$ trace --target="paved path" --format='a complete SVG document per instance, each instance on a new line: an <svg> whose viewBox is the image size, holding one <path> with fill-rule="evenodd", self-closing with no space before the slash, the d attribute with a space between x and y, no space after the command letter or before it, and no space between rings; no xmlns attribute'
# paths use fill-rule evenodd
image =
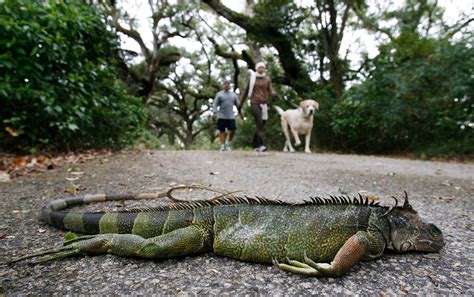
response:
<svg viewBox="0 0 474 297"><path fill-rule="evenodd" d="M29 265L0 266L0 292L23 294L79 293L94 294L168 293L229 295L242 294L354 294L434 294L455 294L473 295L474 247L473 221L474 165L407 160L365 156L324 154L299 154L239 152L224 153L195 151L185 152L152 151L132 154L121 154L75 166L85 173L75 182L68 181L65 177L77 177L68 174L66 168L31 177L20 178L6 184L0 184L0 263L15 255L21 255L61 244L63 232L38 221L39 210L46 202L63 193L75 183L83 193L162 190L175 183L200 183L227 190L244 190L245 194L297 202L312 196L364 191L380 196L383 203L392 203L388 195L400 195L404 189L410 193L412 205L425 220L436 223L445 234L447 244L440 254L388 254L378 261L359 264L345 277L338 279L307 278L284 273L271 266L245 263L209 255L162 261L151 261L117 257L113 255L67 259L44 265ZM98 205L110 209L118 205Z"/></svg>

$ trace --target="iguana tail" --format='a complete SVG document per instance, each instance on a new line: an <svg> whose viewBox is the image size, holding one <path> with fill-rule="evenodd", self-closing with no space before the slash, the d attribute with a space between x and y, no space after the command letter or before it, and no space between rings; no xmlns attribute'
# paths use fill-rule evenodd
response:
<svg viewBox="0 0 474 297"><path fill-rule="evenodd" d="M106 194L97 194L69 197L65 197L54 200L45 205L41 212L41 218L50 225L63 229L84 234L89 234L108 233L101 229L101 219L108 219L112 216L115 222L111 225L115 225L117 229L123 228L125 230L116 230L116 231L130 232L128 227L133 226L133 222L137 214L124 212L110 214L103 211L99 212L89 212L73 211L67 210L68 207L108 201L120 201L131 200L154 199L166 197L166 193L142 193L140 194L116 194L112 195ZM102 225L106 227L105 221Z"/></svg>

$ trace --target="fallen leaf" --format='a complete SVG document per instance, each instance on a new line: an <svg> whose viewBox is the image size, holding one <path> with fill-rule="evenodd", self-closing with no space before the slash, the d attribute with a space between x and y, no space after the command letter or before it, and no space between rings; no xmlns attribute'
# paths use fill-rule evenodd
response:
<svg viewBox="0 0 474 297"><path fill-rule="evenodd" d="M16 166L14 167L25 167L27 163L27 161L25 157L18 157L16 158L11 162Z"/></svg>
<svg viewBox="0 0 474 297"><path fill-rule="evenodd" d="M378 195L367 195L368 200L371 201L378 201L380 199Z"/></svg>
<svg viewBox="0 0 474 297"><path fill-rule="evenodd" d="M6 126L8 127L5 127L5 129L11 136L16 137L18 136L18 133L10 127Z"/></svg>
<svg viewBox="0 0 474 297"><path fill-rule="evenodd" d="M9 182L11 181L10 176L7 172L3 171L0 171L0 182Z"/></svg>
<svg viewBox="0 0 474 297"><path fill-rule="evenodd" d="M75 181L79 180L79 177L66 177L65 179L72 182Z"/></svg>
<svg viewBox="0 0 474 297"><path fill-rule="evenodd" d="M456 262L451 266L454 267L458 267L462 264L460 262Z"/></svg>
<svg viewBox="0 0 474 297"><path fill-rule="evenodd" d="M26 165L26 167L31 168L33 168L37 163L37 162L36 158L33 157Z"/></svg>
<svg viewBox="0 0 474 297"><path fill-rule="evenodd" d="M67 171L68 173L73 174L75 172L80 172L80 168L78 167L72 166L74 167L69 167Z"/></svg>
<svg viewBox="0 0 474 297"><path fill-rule="evenodd" d="M80 171L74 171L69 173L72 175L84 175L84 172Z"/></svg>
<svg viewBox="0 0 474 297"><path fill-rule="evenodd" d="M67 188L64 190L64 192L69 193L75 195L77 192L77 188L76 186L72 186Z"/></svg>
<svg viewBox="0 0 474 297"><path fill-rule="evenodd" d="M48 159L43 155L40 155L36 157L37 162L41 164L42 164L46 163Z"/></svg>
<svg viewBox="0 0 474 297"><path fill-rule="evenodd" d="M99 156L101 157L111 155L112 151L102 150L91 150L84 153L69 153L66 155L54 155L50 157L47 155L37 155L17 156L10 154L0 154L0 172L4 171L9 175L10 179L35 173L39 173L47 171L48 169L52 169L66 165L75 164L80 160L89 161ZM71 166L68 172L75 176L79 176L85 174L76 166Z"/></svg>
<svg viewBox="0 0 474 297"><path fill-rule="evenodd" d="M45 172L47 170L47 166L45 164L37 163L35 167L32 170L32 172Z"/></svg>
<svg viewBox="0 0 474 297"><path fill-rule="evenodd" d="M382 297L386 297L387 296L385 292L384 291L380 291L379 296Z"/></svg>
<svg viewBox="0 0 474 297"><path fill-rule="evenodd" d="M39 233L43 233L47 231L44 229L39 229L38 231Z"/></svg>
<svg viewBox="0 0 474 297"><path fill-rule="evenodd" d="M407 292L408 294L408 291L401 283L400 286L400 291L406 294Z"/></svg>
<svg viewBox="0 0 474 297"><path fill-rule="evenodd" d="M390 172L385 175L389 176L395 176L395 173L394 172Z"/></svg>
<svg viewBox="0 0 474 297"><path fill-rule="evenodd" d="M453 184L448 181L445 181L440 184L446 186L450 186Z"/></svg>

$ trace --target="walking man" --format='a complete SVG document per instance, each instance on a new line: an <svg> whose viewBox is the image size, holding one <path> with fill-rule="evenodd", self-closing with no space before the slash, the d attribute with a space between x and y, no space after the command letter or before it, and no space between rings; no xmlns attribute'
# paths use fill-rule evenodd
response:
<svg viewBox="0 0 474 297"><path fill-rule="evenodd" d="M231 143L234 137L236 129L236 125L235 116L233 108L234 106L239 107L239 98L230 88L230 81L224 81L223 86L223 90L217 93L214 102L213 106L213 110L214 114L217 114L217 128L220 132L219 138L221 145L220 151L231 151ZM227 141L226 139L226 128L229 133Z"/></svg>

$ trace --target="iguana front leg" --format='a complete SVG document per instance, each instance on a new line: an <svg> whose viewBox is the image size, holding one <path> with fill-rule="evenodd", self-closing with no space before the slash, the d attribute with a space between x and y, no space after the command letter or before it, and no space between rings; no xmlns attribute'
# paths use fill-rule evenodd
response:
<svg viewBox="0 0 474 297"><path fill-rule="evenodd" d="M65 242L66 246L37 253L16 259L9 263L16 262L30 258L39 258L33 263L40 263L62 258L78 255L94 255L107 253L124 256L161 259L194 254L207 251L210 239L208 230L204 227L196 226L189 226L152 238L146 239L137 235L129 234L103 234L88 236L74 238Z"/></svg>
<svg viewBox="0 0 474 297"><path fill-rule="evenodd" d="M274 260L274 264L279 268L284 271L310 276L326 276L335 277L340 276L346 273L355 265L363 259L375 259L381 255L385 246L384 242L382 242L380 238L376 237L365 231L360 231L349 238L339 250L334 259L330 264L326 263L316 263L307 257L305 252L304 259L305 263L292 260L287 260L289 264L281 264Z"/></svg>

